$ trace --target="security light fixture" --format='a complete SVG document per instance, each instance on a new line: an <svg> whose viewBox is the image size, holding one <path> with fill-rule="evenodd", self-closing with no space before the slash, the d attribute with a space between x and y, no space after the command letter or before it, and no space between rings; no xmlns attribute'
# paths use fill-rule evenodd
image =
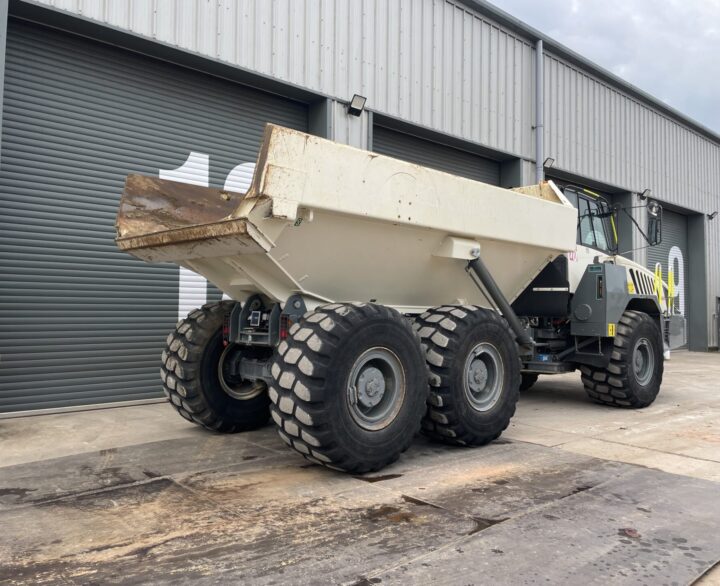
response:
<svg viewBox="0 0 720 586"><path fill-rule="evenodd" d="M360 116L364 109L367 98L361 95L355 94L351 100L348 106L348 114L354 116Z"/></svg>
<svg viewBox="0 0 720 586"><path fill-rule="evenodd" d="M713 220L718 214L718 212L717 210L710 214L707 214L707 216L709 220Z"/></svg>
<svg viewBox="0 0 720 586"><path fill-rule="evenodd" d="M543 164L544 169L545 168L549 168L553 167L555 163L555 159L551 157L547 157L549 158L546 158Z"/></svg>
<svg viewBox="0 0 720 586"><path fill-rule="evenodd" d="M650 189L645 189L640 195L639 193L639 197L641 200L645 200L647 199L651 196L652 192L652 190Z"/></svg>

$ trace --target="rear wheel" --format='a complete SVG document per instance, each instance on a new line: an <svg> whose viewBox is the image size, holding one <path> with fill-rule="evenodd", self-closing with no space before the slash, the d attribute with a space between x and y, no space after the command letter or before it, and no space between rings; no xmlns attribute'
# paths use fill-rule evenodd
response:
<svg viewBox="0 0 720 586"><path fill-rule="evenodd" d="M606 368L581 367L582 379L587 395L596 402L623 408L643 408L653 403L659 392L662 380L664 366L662 337L655 320L650 316L642 312L629 310L624 312L618 325L610 362Z"/></svg>
<svg viewBox="0 0 720 586"><path fill-rule="evenodd" d="M407 320L395 311L381 305L363 304L329 304L305 315L302 320L291 328L289 337L278 346L271 370L273 379L270 386L271 412L283 440L310 461L354 473L362 473L377 470L393 462L410 444L420 425L427 394L427 371L419 340Z"/></svg>
<svg viewBox="0 0 720 586"><path fill-rule="evenodd" d="M269 401L265 383L260 381L247 381L233 376L230 366L240 350L235 344L224 348L222 336L222 325L225 315L231 311L234 301L225 301L217 303L208 304L191 312L188 317L180 321L175 330L167 337L167 344L162 354L161 376L165 395L181 416L188 420L211 430L228 433L256 429L266 424L269 418ZM245 352L253 352L257 350L249 349Z"/></svg>
<svg viewBox="0 0 720 586"><path fill-rule="evenodd" d="M431 372L427 414L423 422L423 431L432 438L443 442L464 445L483 445L497 438L508 425L514 413L520 386L520 362L516 344L505 321L496 312L473 306L446 306L430 310L415 319L415 327L427 348L426 358Z"/></svg>

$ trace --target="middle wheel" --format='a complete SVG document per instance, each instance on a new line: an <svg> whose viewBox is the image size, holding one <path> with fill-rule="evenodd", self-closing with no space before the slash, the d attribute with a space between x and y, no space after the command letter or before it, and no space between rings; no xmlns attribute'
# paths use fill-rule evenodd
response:
<svg viewBox="0 0 720 586"><path fill-rule="evenodd" d="M422 425L425 434L441 442L465 445L483 445L497 438L508 425L514 413L520 386L520 362L516 344L506 323L496 312L475 306L445 306L427 311L415 320L415 327L427 348L426 358L431 371L427 414Z"/></svg>
<svg viewBox="0 0 720 586"><path fill-rule="evenodd" d="M396 311L379 304L329 304L307 314L291 328L288 339L279 344L271 370L273 379L269 390L272 416L283 440L311 461L354 473L377 470L396 460L409 445L420 426L428 391L428 373L419 339L409 322Z"/></svg>

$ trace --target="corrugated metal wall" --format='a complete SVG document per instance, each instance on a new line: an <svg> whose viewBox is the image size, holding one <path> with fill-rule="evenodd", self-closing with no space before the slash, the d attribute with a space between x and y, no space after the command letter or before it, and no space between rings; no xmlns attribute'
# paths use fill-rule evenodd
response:
<svg viewBox="0 0 720 586"><path fill-rule="evenodd" d="M485 16L449 0L157 0L38 0L39 2L207 56L285 80L339 99L349 99L355 92L367 96L370 109L524 157L533 158L534 49L530 40L501 26ZM681 195L692 209L704 209L708 194L720 194L720 146L575 66L552 55L545 56L546 151L562 169L637 191L654 182L656 190L670 196ZM665 171L672 164L674 173Z"/></svg>
<svg viewBox="0 0 720 586"><path fill-rule="evenodd" d="M348 99L356 92L368 97L368 108L506 151L532 157L533 48L530 43L469 9L446 0L188 0L40 0L49 5L220 60L282 79L339 99Z"/></svg>
<svg viewBox="0 0 720 586"><path fill-rule="evenodd" d="M708 197L720 195L720 146L706 137L586 73L580 71L557 58L545 55L545 152L556 160L556 166L589 178L638 192L650 187L658 198L695 210L707 210Z"/></svg>
<svg viewBox="0 0 720 586"><path fill-rule="evenodd" d="M150 265L134 259L116 249L114 223L125 176L130 173L158 174L159 170L180 167L192 151L204 153L209 166L188 171L222 188L229 173L238 165L255 159L267 120L304 130L308 122L306 105L47 28L10 20L8 36L0 186L0 412L72 406L161 396L158 371L161 346L178 317L178 267L170 264Z"/></svg>

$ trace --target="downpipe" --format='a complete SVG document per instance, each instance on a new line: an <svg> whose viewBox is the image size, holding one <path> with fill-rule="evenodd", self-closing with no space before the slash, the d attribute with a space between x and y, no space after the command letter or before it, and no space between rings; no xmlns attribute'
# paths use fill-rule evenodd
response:
<svg viewBox="0 0 720 586"><path fill-rule="evenodd" d="M539 39L536 43L536 67L535 124L536 154L536 183L541 183L544 179L544 73L544 56L543 41Z"/></svg>

